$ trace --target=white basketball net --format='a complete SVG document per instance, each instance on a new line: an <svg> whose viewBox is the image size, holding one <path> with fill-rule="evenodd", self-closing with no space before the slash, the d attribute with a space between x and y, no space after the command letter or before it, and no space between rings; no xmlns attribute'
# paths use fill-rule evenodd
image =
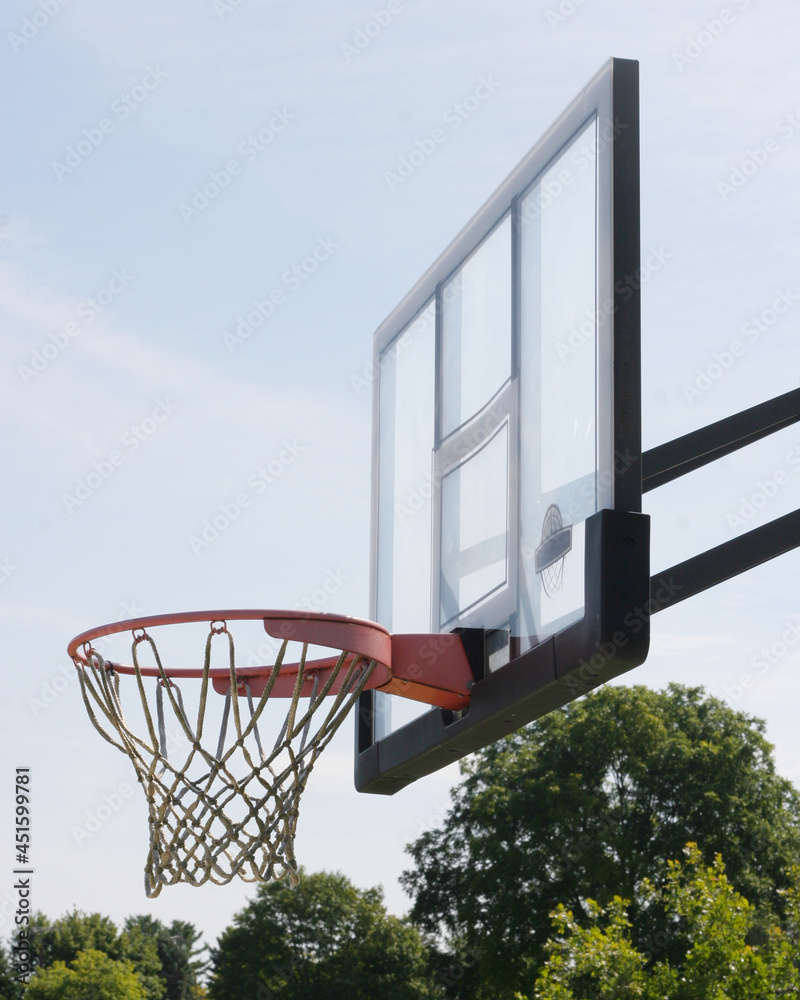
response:
<svg viewBox="0 0 800 1000"><path fill-rule="evenodd" d="M288 642L283 642L263 693L254 699L247 681L235 676L233 639L224 623L213 623L207 639L196 724L187 717L179 687L167 677L153 638L143 630L134 634L132 653L136 684L148 734L142 739L131 731L123 713L120 691L120 674L93 649L88 650L85 664L76 661L84 701L93 725L106 740L130 757L146 796L149 810L150 842L145 869L146 896L157 897L163 886L184 882L197 886L209 881L223 885L237 876L248 882L284 879L297 883L294 843L300 797L316 759L354 706L376 663L343 651L335 667L321 686L316 672L309 704L304 712L300 705L308 645L303 643L296 683L282 728L271 750L264 749L257 725L280 672ZM231 681L214 753L202 744L213 635L224 633L228 639ZM180 766L168 759L167 728L173 716L189 744ZM150 644L160 675L157 679L142 676L137 647L143 642ZM331 696L317 728L312 732L314 718L340 674L344 677L338 693ZM146 690L148 680L155 698L155 713L151 710ZM241 700L246 700L249 719L243 725ZM228 737L229 715L233 716L233 740Z"/></svg>

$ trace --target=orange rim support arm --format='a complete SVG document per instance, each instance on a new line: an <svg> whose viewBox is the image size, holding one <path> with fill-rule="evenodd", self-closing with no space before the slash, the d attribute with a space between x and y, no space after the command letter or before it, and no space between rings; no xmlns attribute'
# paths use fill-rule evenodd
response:
<svg viewBox="0 0 800 1000"><path fill-rule="evenodd" d="M375 686L377 690L455 711L467 708L470 698L470 691L474 678L461 638L455 634L393 634L391 638L392 677L387 683Z"/></svg>

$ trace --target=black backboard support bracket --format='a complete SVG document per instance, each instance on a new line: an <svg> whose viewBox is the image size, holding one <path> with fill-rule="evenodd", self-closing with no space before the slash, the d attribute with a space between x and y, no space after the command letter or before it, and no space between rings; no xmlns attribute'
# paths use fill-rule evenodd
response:
<svg viewBox="0 0 800 1000"><path fill-rule="evenodd" d="M645 452L642 457L642 492L652 490L730 453L800 421L800 389L796 389ZM673 605L800 546L800 508L758 527L661 572L651 579L651 592L666 580L669 584L660 600L653 602L652 613Z"/></svg>

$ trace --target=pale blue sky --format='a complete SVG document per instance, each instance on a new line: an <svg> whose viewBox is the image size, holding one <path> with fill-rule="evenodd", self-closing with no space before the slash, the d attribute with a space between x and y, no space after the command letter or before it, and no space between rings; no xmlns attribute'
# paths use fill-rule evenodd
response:
<svg viewBox="0 0 800 1000"><path fill-rule="evenodd" d="M642 248L660 251L643 290L643 442L648 447L797 386L800 370L798 245L800 117L800 22L793 2L499 0L495 3L407 0L356 55L348 48L385 3L185 2L117 4L72 0L50 15L58 0L24 1L5 6L0 29L4 155L0 164L0 288L4 511L0 548L4 696L0 707L7 778L15 765L33 768L34 904L53 917L73 906L121 918L133 912L193 920L212 942L253 890L245 886L167 889L152 903L142 893L147 818L138 790L98 832L78 845L73 831L132 775L130 766L89 727L65 651L67 640L88 626L141 613L218 606L291 606L335 576L338 590L323 610L367 614L370 394L360 381L370 357L373 330L575 94L611 55L640 60L642 130ZM743 674L754 680L735 705L766 718L781 772L800 784L796 719L798 651L753 661L798 620L798 552L655 618L651 659L627 680L659 687L674 679L734 697ZM455 767L387 799L353 792L349 725L321 760L303 803L297 849L309 869L340 868L362 887L383 882L393 912L408 908L396 878L407 862L402 848L445 810ZM647 497L653 520L653 569L662 568L799 505L796 427ZM295 458L214 545L196 552L189 539L290 442ZM489 75L495 92L400 186L385 175ZM282 292L271 316L240 346L226 345L225 335L276 289ZM78 506L62 499L114 451L122 457L107 480ZM233 160L236 168L218 195L192 216L180 207ZM11 845L3 834L0 915L13 882ZM283 278L317 247L326 258L305 281ZM743 348L719 378L702 377L736 341ZM738 516L760 493L775 493L751 518ZM724 188L742 165L753 175L732 192ZM68 149L83 142L80 162L66 172ZM35 708L47 688L64 688L44 710ZM773 322L772 303L783 293L788 308ZM12 815L9 782L0 809Z"/></svg>

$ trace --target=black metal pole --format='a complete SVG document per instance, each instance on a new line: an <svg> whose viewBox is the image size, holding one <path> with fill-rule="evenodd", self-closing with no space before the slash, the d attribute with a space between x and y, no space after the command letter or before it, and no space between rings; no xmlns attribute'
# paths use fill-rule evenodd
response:
<svg viewBox="0 0 800 1000"><path fill-rule="evenodd" d="M800 389L796 389L775 398L649 450L642 455L642 493L650 491L768 435L800 421Z"/></svg>
<svg viewBox="0 0 800 1000"><path fill-rule="evenodd" d="M659 588L659 598L652 608L652 613L662 610L800 546L800 508L727 542L721 544L651 577L651 592Z"/></svg>

